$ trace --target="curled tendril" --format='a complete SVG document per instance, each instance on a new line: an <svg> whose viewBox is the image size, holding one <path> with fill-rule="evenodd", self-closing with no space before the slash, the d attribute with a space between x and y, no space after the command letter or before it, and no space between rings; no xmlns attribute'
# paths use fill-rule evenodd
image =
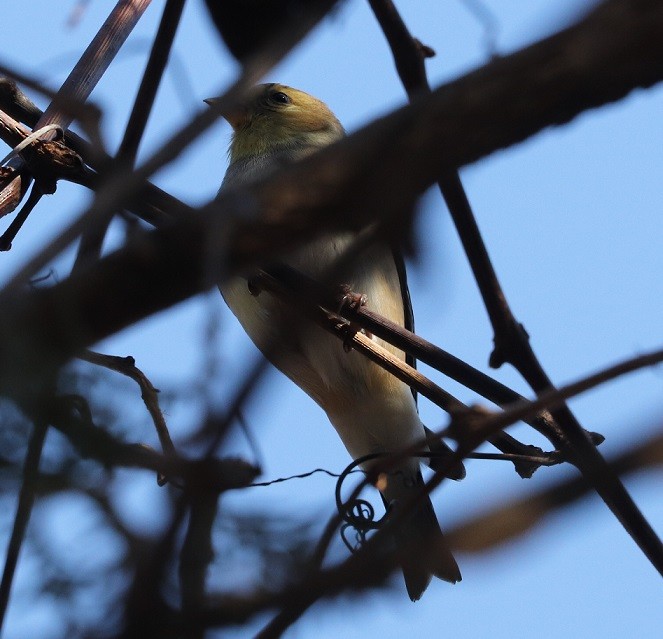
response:
<svg viewBox="0 0 663 639"><path fill-rule="evenodd" d="M362 499L357 499L346 504L346 514L352 519L341 526L340 531L341 538L348 549L352 552L356 552L365 543L367 532L372 529L377 528L382 520L375 522L375 511L371 503Z"/></svg>
<svg viewBox="0 0 663 639"><path fill-rule="evenodd" d="M370 531L379 529L387 520L390 514L388 504L386 515L376 520L374 507L367 501L358 497L360 490L355 490L351 497L345 502L342 497L342 489L344 481L358 466L375 459L388 457L393 453L374 453L360 457L347 466L340 475L336 483L335 495L337 510L344 523L340 527L340 535L345 545L351 552L355 552L365 543L367 535ZM420 458L429 458L437 456L436 453L426 452L412 453L411 457ZM394 474L402 473L396 470Z"/></svg>
<svg viewBox="0 0 663 639"><path fill-rule="evenodd" d="M376 459L388 457L394 453L374 453L356 459L339 475L336 483L335 496L337 509L342 521L339 532L344 543L351 552L356 552L366 542L367 534L382 527L387 521L390 515L390 505L387 503L387 513L381 518L376 520L374 507L367 501L358 497L365 483L355 489L349 499L344 501L342 497L342 490L343 484L347 477L363 464ZM472 453L465 455L469 458L505 460L515 463L543 465L552 465L560 462L558 452L546 453L539 450L537 455L507 454ZM409 457L421 459L446 459L453 454L452 450L413 452ZM460 476L450 476L454 479L461 479L464 474ZM393 474L402 473L397 470ZM411 487L416 488L416 482Z"/></svg>
<svg viewBox="0 0 663 639"><path fill-rule="evenodd" d="M379 529L388 515L384 515L381 519L375 520L375 510L369 502L363 499L359 500L357 490L347 502L342 499L342 487L345 480L357 467L368 461L382 457L387 457L387 453L375 453L358 458L345 468L337 480L335 494L337 509L344 523L340 529L341 538L351 552L357 551L366 540L366 536L369 531Z"/></svg>

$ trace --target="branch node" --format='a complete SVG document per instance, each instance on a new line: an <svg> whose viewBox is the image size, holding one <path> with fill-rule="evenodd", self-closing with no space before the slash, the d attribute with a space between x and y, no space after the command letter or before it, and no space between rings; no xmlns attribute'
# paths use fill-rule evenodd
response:
<svg viewBox="0 0 663 639"><path fill-rule="evenodd" d="M423 43L417 38L413 36L413 40L422 58L426 59L436 57L436 51L430 46Z"/></svg>

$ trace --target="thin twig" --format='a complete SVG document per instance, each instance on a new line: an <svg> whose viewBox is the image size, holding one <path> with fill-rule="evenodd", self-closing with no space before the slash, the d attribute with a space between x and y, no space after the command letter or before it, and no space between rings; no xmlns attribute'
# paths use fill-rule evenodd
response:
<svg viewBox="0 0 663 639"><path fill-rule="evenodd" d="M31 212L38 203L44 194L37 183L33 183L31 191L29 196L12 222L0 238L0 252L10 250L13 242L16 235L23 225Z"/></svg>
<svg viewBox="0 0 663 639"><path fill-rule="evenodd" d="M159 404L158 397L159 391L153 385L149 379L136 365L133 357L121 357L104 354L88 350L79 355L79 359L113 370L131 378L138 384L141 390L141 396L154 424L163 451L166 456L176 456L176 450L173 443L162 411ZM159 473L159 483L163 484L165 480L164 476Z"/></svg>

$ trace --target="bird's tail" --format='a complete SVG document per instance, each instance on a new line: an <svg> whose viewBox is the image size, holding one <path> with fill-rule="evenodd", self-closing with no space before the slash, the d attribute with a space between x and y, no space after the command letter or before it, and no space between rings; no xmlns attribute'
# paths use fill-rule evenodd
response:
<svg viewBox="0 0 663 639"><path fill-rule="evenodd" d="M443 535L428 495L420 495L414 508L399 525L394 534L399 554L407 591L412 601L418 600L425 591L433 576L448 582L455 583L461 580L461 574L458 566ZM382 497L396 516L400 507L424 486L421 474L418 469L415 475L407 478L405 482L399 481L398 474L390 479Z"/></svg>

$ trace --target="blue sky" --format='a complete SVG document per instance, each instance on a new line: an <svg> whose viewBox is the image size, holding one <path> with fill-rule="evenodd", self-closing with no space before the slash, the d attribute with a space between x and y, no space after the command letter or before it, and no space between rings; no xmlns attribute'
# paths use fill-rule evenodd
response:
<svg viewBox="0 0 663 639"><path fill-rule="evenodd" d="M663 344L662 235L663 87L636 92L616 105L587 113L565 126L547 130L524 143L463 169L462 177L508 299L531 335L533 346L552 379L559 384ZM588 637L654 636L663 622L660 578L597 497L592 497L551 518L527 538L482 556L458 555L464 579L457 586L434 582L421 602L411 605L397 575L393 591L313 607L287 637L396 637L414 633L469 637ZM265 78L301 88L325 100L350 132L405 101L388 50L365 2L350 0ZM452 225L438 193L425 195L417 223L418 259L410 267L410 282L418 333L529 396L527 388L512 370L489 371L486 364L492 344L491 330ZM132 356L157 386L168 390L198 381L202 364L212 356L228 371L212 398L221 407L256 352L216 293L180 305L99 345L106 352ZM350 460L323 413L285 378L272 371L246 416L261 445L266 479L322 467L341 471ZM209 25L202 2L189 0L176 42L173 63L163 84L142 151L145 157L233 79L238 69ZM90 2L75 28L66 23L76 1L35 0L5 8L1 61L58 87L114 3ZM601 450L609 456L661 429L663 374L660 369L640 372L574 400L571 405L584 426L608 436ZM434 87L487 61L483 25L463 1L403 0L397 3L413 34L438 51L427 66ZM522 495L573 474L572 469L542 469L529 481L520 480L507 463L473 461L463 482L446 484L433 496L439 519L447 527L508 498ZM155 1L92 98L104 111L104 137L111 150L117 146L163 3ZM154 181L190 204L201 204L214 196L225 170L229 127L221 122ZM485 0L498 25L494 35L499 54L515 50L567 24L586 2L541 0ZM0 256L0 280L6 279L90 200L83 188L62 184L56 194L34 212L9 253ZM228 496L227 506L239 509L265 509L286 516L319 513L322 518L333 509L333 479L317 477ZM155 528L164 499L148 473L125 473L118 482L114 502L128 523L140 531ZM29 610L31 636L61 637L50 603L43 598L16 604L11 610L6 638L25 637L25 616ZM663 532L659 471L626 480L632 494L659 533ZM185 437L202 408L195 398L172 406L168 418L174 437ZM47 506L35 514L62 528L62 547L86 547L85 526L61 525ZM155 442L137 403L125 408L128 438ZM433 428L444 425L445 417L437 408L422 401L422 420ZM434 372L432 377L468 404L480 400ZM19 573L17 592L28 591L31 574L28 560ZM211 341L205 336L211 318L220 318L221 332ZM516 427L512 432L527 441L543 444L528 428ZM250 456L246 443L238 437L233 450ZM57 264L59 278L67 277L67 258ZM73 500L59 506L74 513L82 504Z"/></svg>

